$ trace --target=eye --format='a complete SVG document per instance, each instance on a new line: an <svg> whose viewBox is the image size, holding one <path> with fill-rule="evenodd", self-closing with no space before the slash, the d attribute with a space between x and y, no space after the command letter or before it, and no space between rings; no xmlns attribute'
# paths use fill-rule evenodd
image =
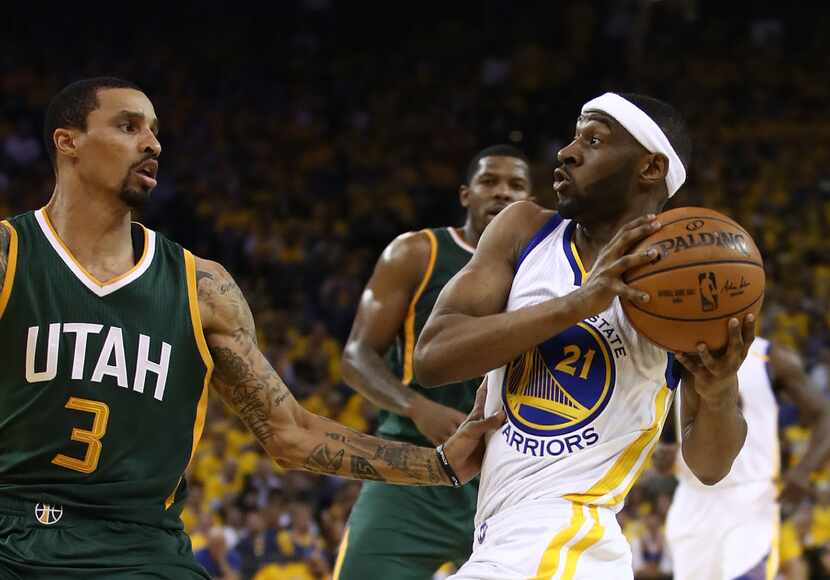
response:
<svg viewBox="0 0 830 580"><path fill-rule="evenodd" d="M601 141L598 137L594 136L591 136L589 140L590 145L595 146L593 145L597 145L601 143Z"/></svg>
<svg viewBox="0 0 830 580"><path fill-rule="evenodd" d="M120 128L126 132L129 133L134 133L137 129L135 123L131 122L125 122L120 124Z"/></svg>

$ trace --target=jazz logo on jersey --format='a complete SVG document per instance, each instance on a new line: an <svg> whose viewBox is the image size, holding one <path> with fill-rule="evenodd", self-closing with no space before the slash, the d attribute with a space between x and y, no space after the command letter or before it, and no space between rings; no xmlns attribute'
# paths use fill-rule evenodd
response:
<svg viewBox="0 0 830 580"><path fill-rule="evenodd" d="M506 369L502 392L504 407L510 422L502 431L508 443L522 453L538 456L557 456L596 443L598 436L593 427L574 433L590 425L606 406L613 392L615 379L615 363L608 345L601 333L585 322L581 322L547 341L510 363Z"/></svg>
<svg viewBox="0 0 830 580"><path fill-rule="evenodd" d="M62 518L63 512L63 507L58 505L39 503L35 505L35 516L38 521L39 522L44 525L51 525L57 523Z"/></svg>

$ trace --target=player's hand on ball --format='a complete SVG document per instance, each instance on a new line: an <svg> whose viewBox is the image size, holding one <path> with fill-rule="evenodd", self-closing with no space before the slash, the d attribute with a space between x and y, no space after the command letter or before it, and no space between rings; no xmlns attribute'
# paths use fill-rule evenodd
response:
<svg viewBox="0 0 830 580"><path fill-rule="evenodd" d="M464 422L443 446L449 463L462 483L468 482L480 472L485 448L484 435L489 432L500 427L505 421L506 416L502 408L490 417L484 418L484 408L487 391L487 382L486 379L478 389L474 406Z"/></svg>
<svg viewBox="0 0 830 580"><path fill-rule="evenodd" d="M623 274L629 269L646 264L657 257L657 250L651 249L644 252L630 254L626 252L639 241L659 230L661 226L653 213L634 220L622 227L600 252L587 279L579 291L591 315L604 311L609 307L614 298L618 296L637 303L647 302L650 298L646 293L633 289L623 282Z"/></svg>
<svg viewBox="0 0 830 580"><path fill-rule="evenodd" d="M702 400L710 404L715 404L719 403L724 392L728 390L733 386L736 379L736 373L746 357L749 349L755 337L755 316L749 313L741 323L737 318L731 318L728 323L729 340L727 347L722 353L717 354L711 353L705 343L700 343L696 353L676 353L676 358L694 378L695 390Z"/></svg>

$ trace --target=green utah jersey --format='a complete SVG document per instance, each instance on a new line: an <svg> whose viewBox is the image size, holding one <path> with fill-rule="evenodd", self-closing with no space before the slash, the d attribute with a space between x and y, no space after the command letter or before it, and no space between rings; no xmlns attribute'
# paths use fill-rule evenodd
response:
<svg viewBox="0 0 830 580"><path fill-rule="evenodd" d="M98 517L179 528L185 490L182 476L196 447L204 425L209 380L212 364L199 319L194 257L182 247L137 224L133 225L134 244L144 251L133 270L105 283L85 271L59 238L43 209L16 217L4 223L11 233L9 265L0 297L0 485L0 495L83 509Z"/></svg>
<svg viewBox="0 0 830 580"><path fill-rule="evenodd" d="M430 242L430 257L428 267L409 307L403 328L399 334L396 343L387 356L394 372L401 377L402 382L426 397L440 404L468 413L472 408L480 379L429 389L419 386L413 376L413 354L415 345L441 291L448 281L469 262L474 251L452 228L422 230ZM424 445L431 445L430 441L421 433L410 419L387 411L380 411L378 434L388 438Z"/></svg>

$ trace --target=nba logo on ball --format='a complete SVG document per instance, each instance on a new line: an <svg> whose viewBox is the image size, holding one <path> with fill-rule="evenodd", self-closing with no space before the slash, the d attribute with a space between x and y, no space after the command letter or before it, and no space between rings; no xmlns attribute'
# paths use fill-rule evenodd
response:
<svg viewBox="0 0 830 580"><path fill-rule="evenodd" d="M742 319L750 314L758 317L763 302L765 279L763 259L750 234L729 217L709 209L685 206L657 215L661 228L644 239L629 250L630 255L656 249L659 255L649 263L631 269L624 274L624 282L634 289L647 293L651 299L647 302L621 301L626 317L638 332L666 350L676 352L695 352L699 343L705 343L710 350L716 351L726 346L728 338L728 320L734 318Z"/></svg>
<svg viewBox="0 0 830 580"><path fill-rule="evenodd" d="M716 276L714 272L703 272L698 275L699 288L701 303L701 307L704 312L710 312L718 309L718 290Z"/></svg>

